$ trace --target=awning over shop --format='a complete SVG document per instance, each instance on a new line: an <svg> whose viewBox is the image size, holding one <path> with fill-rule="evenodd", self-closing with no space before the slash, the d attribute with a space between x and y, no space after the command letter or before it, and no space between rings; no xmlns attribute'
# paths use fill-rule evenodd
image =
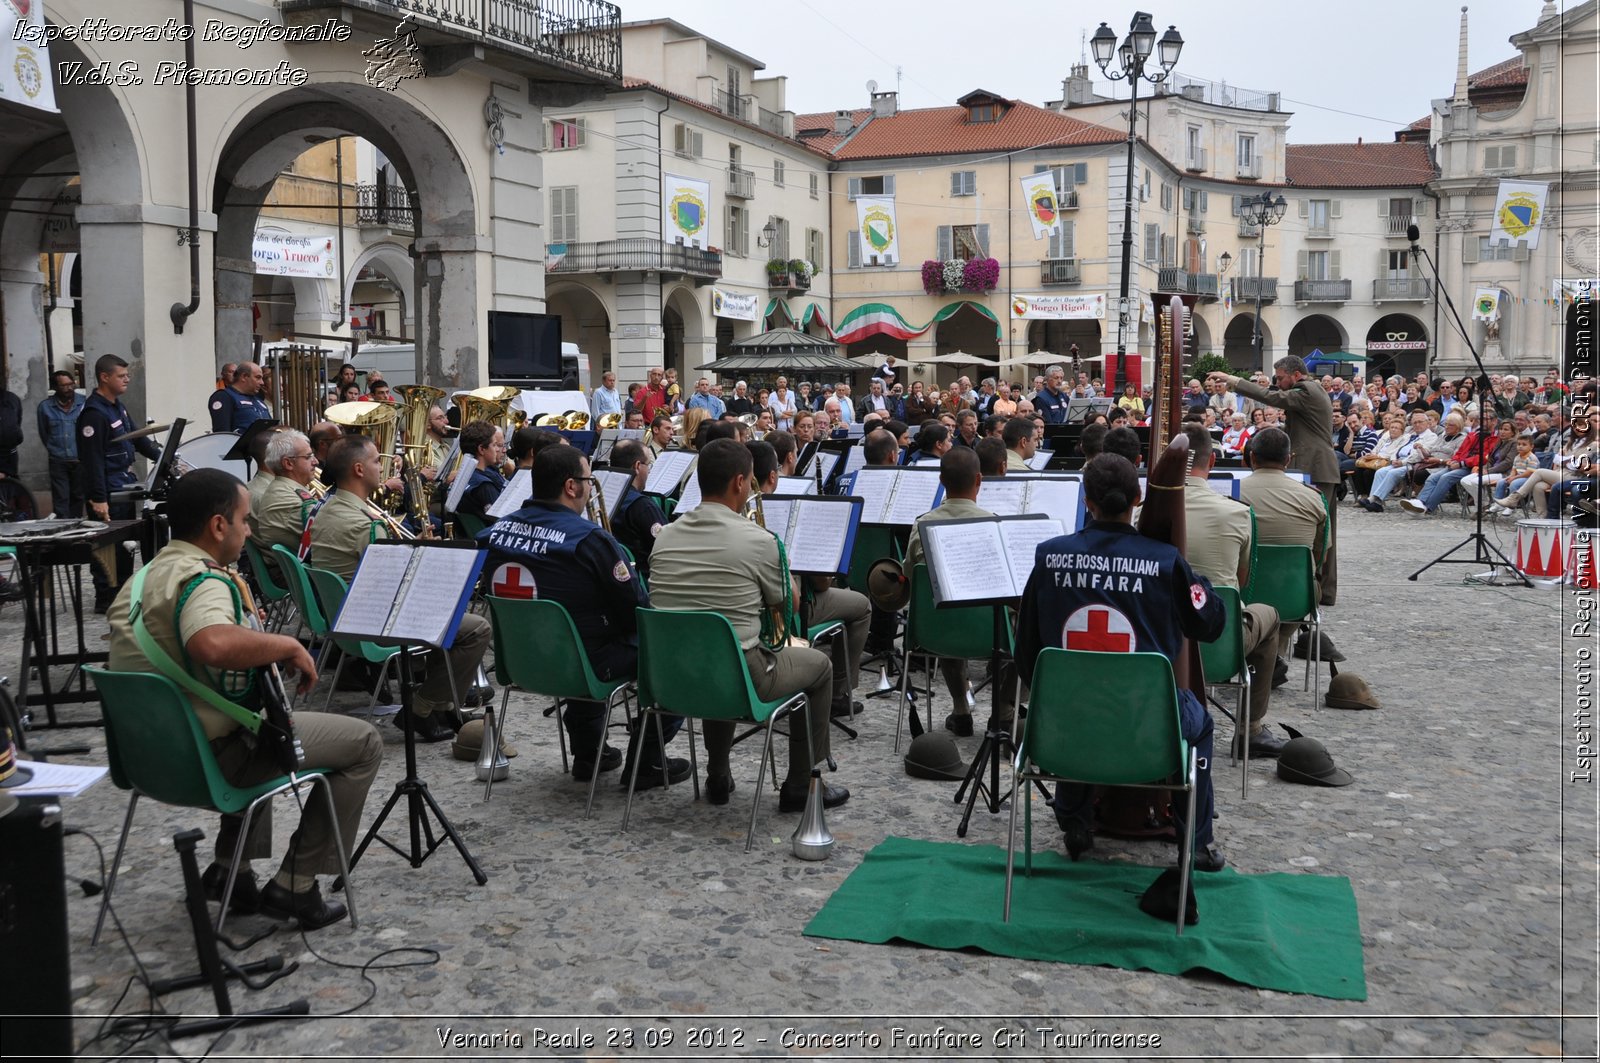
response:
<svg viewBox="0 0 1600 1063"><path fill-rule="evenodd" d="M1358 354L1346 351L1330 352L1323 352L1319 349L1314 349L1305 360L1308 369L1320 365L1348 364L1353 363L1364 363L1369 360L1367 354Z"/></svg>
<svg viewBox="0 0 1600 1063"><path fill-rule="evenodd" d="M840 344L854 343L876 335L885 335L896 339L907 340L925 333L964 308L969 308L994 322L996 339L1001 338L1001 326L994 312L980 302L969 300L958 300L941 307L927 323L919 326L910 323L889 303L867 303L850 310L841 320L837 328L829 331ZM812 315L809 310L806 319L809 324Z"/></svg>

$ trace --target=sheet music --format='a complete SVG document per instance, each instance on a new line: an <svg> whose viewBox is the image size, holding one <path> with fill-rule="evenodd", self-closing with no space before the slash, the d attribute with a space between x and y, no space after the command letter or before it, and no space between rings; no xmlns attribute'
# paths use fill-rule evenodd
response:
<svg viewBox="0 0 1600 1063"><path fill-rule="evenodd" d="M1238 480L1231 477L1213 477L1207 479L1208 486L1214 491L1225 497L1235 498Z"/></svg>
<svg viewBox="0 0 1600 1063"><path fill-rule="evenodd" d="M1037 450L1032 458L1026 459L1026 463L1029 469L1035 471L1043 471L1047 466L1053 456L1053 451L1041 449Z"/></svg>
<svg viewBox="0 0 1600 1063"><path fill-rule="evenodd" d="M1000 522L999 527L1000 537L1005 553L1013 586L1018 597L1022 594L1034 566L1037 546L1045 541L1067 533L1067 525L1062 520L1053 519L1035 519Z"/></svg>
<svg viewBox="0 0 1600 1063"><path fill-rule="evenodd" d="M523 507L532 496L531 469L518 469L506 488L486 510L487 515L497 520L507 516Z"/></svg>
<svg viewBox="0 0 1600 1063"><path fill-rule="evenodd" d="M334 626L335 632L360 636L378 636L383 633L391 611L400 593L413 548L374 542L364 551Z"/></svg>
<svg viewBox="0 0 1600 1063"><path fill-rule="evenodd" d="M844 455L846 464L844 470L846 474L855 472L866 467L866 457L864 447L854 445Z"/></svg>
<svg viewBox="0 0 1600 1063"><path fill-rule="evenodd" d="M1074 479L1044 478L1030 481L1030 496L1026 513L1041 514L1059 520L1071 531L1078 531L1081 493L1081 481Z"/></svg>
<svg viewBox="0 0 1600 1063"><path fill-rule="evenodd" d="M480 559L479 552L474 550L420 547L409 550L415 555L409 578L383 634L441 646L444 636L454 621L463 596L474 576Z"/></svg>
<svg viewBox="0 0 1600 1063"><path fill-rule="evenodd" d="M863 467L855 473L854 483L848 494L863 499L862 520L867 523L885 523L885 511L892 491L899 475L898 470L885 468Z"/></svg>
<svg viewBox="0 0 1600 1063"><path fill-rule="evenodd" d="M899 475L899 482L889 503L884 523L910 525L937 506L941 488L939 477L933 474L901 471Z"/></svg>
<svg viewBox="0 0 1600 1063"><path fill-rule="evenodd" d="M29 780L6 788L5 793L16 797L43 796L78 797L108 773L108 767L95 765L71 765L52 762L36 762L18 757L16 763L19 769L28 769L33 774Z"/></svg>
<svg viewBox="0 0 1600 1063"><path fill-rule="evenodd" d="M451 481L451 487L445 502L445 512L452 512L456 511L471 479L476 467L475 463L469 464L463 461Z"/></svg>
<svg viewBox="0 0 1600 1063"><path fill-rule="evenodd" d="M690 477L685 483L681 494L673 510L673 516L684 514L698 508L702 501L702 495L697 477Z"/></svg>
<svg viewBox="0 0 1600 1063"><path fill-rule="evenodd" d="M633 475L629 472L622 470L598 470L593 473L599 484L605 499L606 512L608 520L615 521L617 508Z"/></svg>
<svg viewBox="0 0 1600 1063"><path fill-rule="evenodd" d="M835 467L840 459L840 454L818 450L816 454L806 462L805 466L798 474L815 480L815 469L818 462L822 464L823 472L822 477L825 484L831 477Z"/></svg>
<svg viewBox="0 0 1600 1063"><path fill-rule="evenodd" d="M938 468L942 462L942 456L922 455L912 462L912 466Z"/></svg>
<svg viewBox="0 0 1600 1063"><path fill-rule="evenodd" d="M846 544L850 541L850 532L856 510L854 503L814 500L807 499L793 503L793 514L790 521L791 529L786 542L791 570L795 572L824 574L841 572L848 568L848 559L843 556Z"/></svg>
<svg viewBox="0 0 1600 1063"><path fill-rule="evenodd" d="M780 476L777 488L777 494L796 494L813 495L817 494L815 478L811 477L798 476Z"/></svg>
<svg viewBox="0 0 1600 1063"><path fill-rule="evenodd" d="M1023 514L1031 481L1008 477L983 480L979 486L977 506L997 516L1014 516Z"/></svg>
<svg viewBox="0 0 1600 1063"><path fill-rule="evenodd" d="M663 495L670 495L674 494L697 459L696 452L685 450L667 450L658 455L653 462L644 490L648 493Z"/></svg>
<svg viewBox="0 0 1600 1063"><path fill-rule="evenodd" d="M996 521L932 521L924 523L920 530L940 602L982 601L1019 596L1019 592L1012 588L1012 576L1007 565Z"/></svg>
<svg viewBox="0 0 1600 1063"><path fill-rule="evenodd" d="M791 520L794 501L786 499L774 499L769 501L763 498L761 511L765 528L774 534L788 546L789 525Z"/></svg>

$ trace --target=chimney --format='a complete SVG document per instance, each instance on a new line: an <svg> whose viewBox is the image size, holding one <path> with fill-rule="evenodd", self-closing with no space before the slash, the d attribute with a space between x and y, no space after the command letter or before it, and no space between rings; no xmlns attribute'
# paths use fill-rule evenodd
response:
<svg viewBox="0 0 1600 1063"><path fill-rule="evenodd" d="M1363 146L1363 138L1358 135L1357 144L1358 149Z"/></svg>
<svg viewBox="0 0 1600 1063"><path fill-rule="evenodd" d="M835 112L834 123L834 133L838 135L847 135L853 127L852 112L848 110L839 110Z"/></svg>
<svg viewBox="0 0 1600 1063"><path fill-rule="evenodd" d="M1063 81L1063 95L1064 105L1069 107L1093 102L1094 97L1093 83L1089 75L1087 64L1079 63L1072 66L1069 77Z"/></svg>
<svg viewBox="0 0 1600 1063"><path fill-rule="evenodd" d="M1468 8L1462 5L1460 22L1458 52L1457 73L1452 103L1465 106L1468 102Z"/></svg>
<svg viewBox="0 0 1600 1063"><path fill-rule="evenodd" d="M873 117L892 117L898 113L898 92L874 92L871 97L871 108Z"/></svg>

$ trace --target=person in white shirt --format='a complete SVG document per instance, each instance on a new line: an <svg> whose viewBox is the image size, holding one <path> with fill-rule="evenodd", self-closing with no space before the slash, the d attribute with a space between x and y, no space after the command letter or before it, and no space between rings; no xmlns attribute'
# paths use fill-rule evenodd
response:
<svg viewBox="0 0 1600 1063"><path fill-rule="evenodd" d="M850 397L850 386L845 383L839 383L835 389L835 398L839 405L839 421L845 425L852 424L857 420L855 407Z"/></svg>
<svg viewBox="0 0 1600 1063"><path fill-rule="evenodd" d="M608 371L603 374L601 386L594 389L592 397L592 415L597 420L606 413L623 413L622 401L615 388L616 378L613 372Z"/></svg>
<svg viewBox="0 0 1600 1063"><path fill-rule="evenodd" d="M797 411L796 395L788 389L788 378L780 376L776 383L776 388L768 398L768 406L772 412L776 429L786 431L792 431L793 419Z"/></svg>

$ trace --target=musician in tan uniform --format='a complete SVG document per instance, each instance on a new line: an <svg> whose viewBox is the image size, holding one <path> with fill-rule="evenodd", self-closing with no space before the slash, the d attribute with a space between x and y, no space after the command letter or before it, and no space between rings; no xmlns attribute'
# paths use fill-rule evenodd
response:
<svg viewBox="0 0 1600 1063"><path fill-rule="evenodd" d="M200 469L184 475L173 487L168 508L172 538L142 572L142 614L154 642L193 677L235 701L253 691L254 669L273 664L298 670L302 689L315 684L316 669L304 646L289 636L263 632L241 625L242 603L225 567L237 561L247 533L248 497L240 480L220 470ZM321 797L306 800L303 815L276 877L262 888L247 865L240 868L230 908L298 919L305 929L316 929L344 918L345 906L322 898L315 876L340 872L333 830ZM305 752L304 769L328 768L340 839L348 852L356 840L363 804L383 756L383 743L371 723L335 714L307 712L294 715L295 730ZM188 696L225 778L237 786L250 786L281 774L264 747L254 744L241 724L195 695ZM130 616L133 583L124 584L110 610L109 668L114 671L160 671L139 648ZM214 860L202 878L208 895L219 900L243 817L224 815L216 840ZM246 861L271 855L270 807L256 815L242 855Z"/></svg>
<svg viewBox="0 0 1600 1063"><path fill-rule="evenodd" d="M252 436L247 442L250 458L257 470L247 484L251 507L253 514L264 492L276 475L268 466L266 460L266 449L276 429L271 422L257 422L261 427L245 434Z"/></svg>
<svg viewBox="0 0 1600 1063"><path fill-rule="evenodd" d="M367 499L382 481L381 462L376 446L369 437L351 435L340 440L329 453L329 474L338 488L320 508L310 523L310 560L314 566L335 572L349 583L368 544L392 538L387 524L374 515L376 508ZM413 712L417 737L426 742L448 740L460 725L450 675L464 693L492 640L492 625L482 617L469 612L462 617L452 647L446 652L448 671L437 653L429 653L428 677L413 693Z"/></svg>
<svg viewBox="0 0 1600 1063"><path fill-rule="evenodd" d="M828 655L812 648L791 646L765 647L761 637L761 615L774 606L783 607L785 592L776 538L741 515L752 490L753 462L744 445L721 438L711 442L701 451L697 471L703 504L663 529L652 552L650 595L654 608L715 611L727 617L741 643L757 695L769 700L804 691L809 699L809 750L803 735L791 731L788 771L780 791L780 812L799 812L804 808L812 766L825 760L830 753L828 708L832 703L833 665ZM729 762L734 725L724 721L706 721L703 729L707 758L707 798L713 803L725 805L734 786ZM836 807L849 799L845 787L825 786L825 807Z"/></svg>
<svg viewBox="0 0 1600 1063"><path fill-rule="evenodd" d="M1254 471L1240 483L1241 499L1254 511L1258 542L1274 545L1298 545L1311 547L1315 564L1321 573L1332 532L1322 494L1285 472L1290 456L1290 437L1281 429L1270 427L1256 432L1246 453L1247 460ZM1284 623L1280 625L1278 656L1287 657L1299 628L1298 624Z"/></svg>
<svg viewBox="0 0 1600 1063"><path fill-rule="evenodd" d="M919 531L926 522L993 517L992 513L978 506L976 501L982 478L976 452L968 447L952 447L940 460L940 479L946 495L940 506L918 519L909 538L904 569L909 577L917 565L927 563ZM960 737L973 735L971 708L968 703L969 667L965 659L940 658L940 666L955 709L945 722L945 728ZM1016 669L1013 661L1005 660L995 684L994 709L986 729L1009 732L1013 729L1016 688ZM936 614L932 623L942 622Z"/></svg>
<svg viewBox="0 0 1600 1063"><path fill-rule="evenodd" d="M253 502L251 509L251 538L266 557L272 557L271 548L279 545L297 554L308 514L316 498L307 487L315 477L317 460L307 436L295 429L274 432L267 446L263 467L272 471L273 477L257 502Z"/></svg>

